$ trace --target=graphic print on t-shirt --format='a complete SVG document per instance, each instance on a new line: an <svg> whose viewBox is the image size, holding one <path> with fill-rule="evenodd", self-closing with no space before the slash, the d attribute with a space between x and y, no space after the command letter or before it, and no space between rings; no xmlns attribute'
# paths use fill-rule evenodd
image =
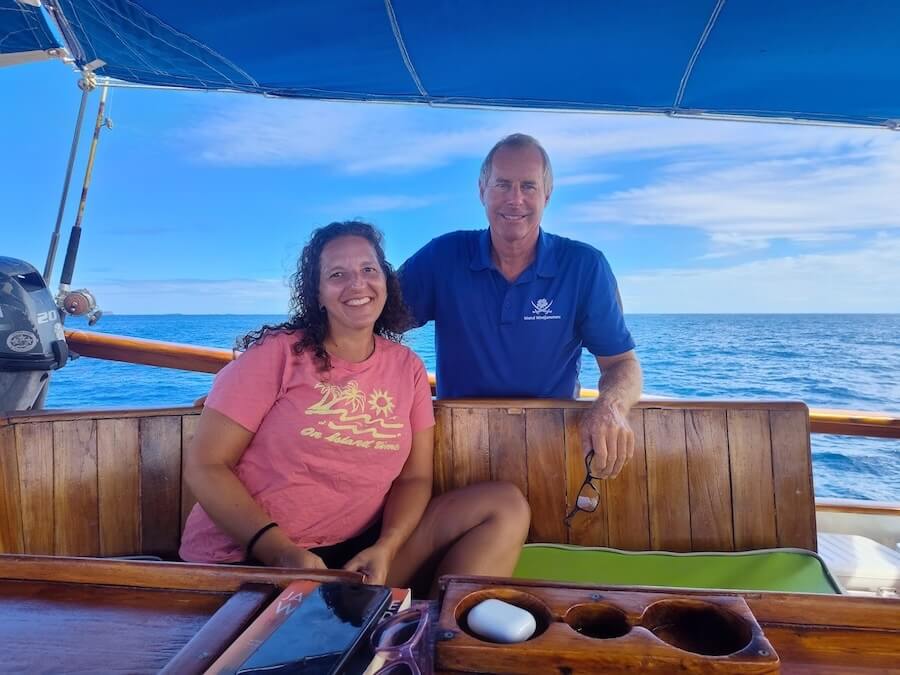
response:
<svg viewBox="0 0 900 675"><path fill-rule="evenodd" d="M400 437L403 426L392 413L394 408L394 401L387 389L375 389L367 396L355 379L342 386L324 382L317 382L314 388L322 393L321 399L305 410L307 416L335 416L335 418L321 420L314 426L303 427L300 432L302 436L325 440L338 445L390 451L400 450L398 442L387 442Z"/></svg>

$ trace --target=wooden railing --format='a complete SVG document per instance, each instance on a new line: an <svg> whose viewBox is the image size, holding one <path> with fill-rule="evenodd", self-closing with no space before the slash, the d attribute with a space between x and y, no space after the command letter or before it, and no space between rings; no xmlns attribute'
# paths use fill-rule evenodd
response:
<svg viewBox="0 0 900 675"><path fill-rule="evenodd" d="M235 350L204 347L170 342L150 340L78 330L65 330L66 337L70 350L81 356L86 357L197 372L215 373L236 357Z"/></svg>
<svg viewBox="0 0 900 675"><path fill-rule="evenodd" d="M78 330L66 330L67 341L73 351L81 356L197 372L215 373L236 357L235 350L205 347L161 341L150 340ZM810 432L812 433L900 439L900 416L886 413L810 408ZM597 396L596 390L582 389L582 397L589 398ZM430 373L430 381L434 387L434 376Z"/></svg>

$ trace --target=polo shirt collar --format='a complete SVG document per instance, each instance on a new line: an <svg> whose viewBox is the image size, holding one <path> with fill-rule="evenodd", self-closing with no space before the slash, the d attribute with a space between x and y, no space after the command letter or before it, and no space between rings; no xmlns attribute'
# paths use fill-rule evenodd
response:
<svg viewBox="0 0 900 675"><path fill-rule="evenodd" d="M472 257L469 268L475 271L480 271L490 269L494 267L491 253L491 248L490 229L488 228L479 232L478 243L477 249Z"/></svg>
<svg viewBox="0 0 900 675"><path fill-rule="evenodd" d="M536 270L537 277L553 277L557 274L558 268L557 262L552 253L553 243L541 227L537 243L535 263L528 268ZM495 268L491 252L490 228L479 232L477 249L470 262L470 269L477 271Z"/></svg>

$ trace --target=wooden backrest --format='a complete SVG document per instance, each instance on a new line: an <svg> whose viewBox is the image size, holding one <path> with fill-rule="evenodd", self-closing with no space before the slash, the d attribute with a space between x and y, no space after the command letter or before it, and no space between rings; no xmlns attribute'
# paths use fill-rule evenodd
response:
<svg viewBox="0 0 900 675"><path fill-rule="evenodd" d="M11 416L0 429L0 552L56 555L101 556L151 554L173 559L177 553L183 521L194 500L182 486L182 448L190 442L200 409L178 408L174 409L106 412L49 413Z"/></svg>
<svg viewBox="0 0 900 675"><path fill-rule="evenodd" d="M807 407L801 403L642 402L629 417L636 436L635 455L617 479L600 482L601 506L595 514L578 514L569 530L562 522L585 475L577 421L588 404L579 401L436 401L435 483L437 493L484 479L507 480L519 486L532 505L532 541L615 547L630 550L740 550L774 547L816 548L815 511L811 472ZM192 437L199 411L193 408L155 410L15 415L0 421L0 553L100 556L150 554L175 557L183 523L195 500L181 482L182 452Z"/></svg>
<svg viewBox="0 0 900 675"><path fill-rule="evenodd" d="M615 480L599 481L600 506L594 514L579 513L567 529L562 518L571 508L586 474L577 422L589 403L558 401L437 401L436 488L441 492L473 482L492 479L512 481L525 493L532 508L531 541L614 547L627 550L726 551L792 546L816 551L815 509L810 454L808 407L798 402L640 402L628 418L635 434L635 455Z"/></svg>

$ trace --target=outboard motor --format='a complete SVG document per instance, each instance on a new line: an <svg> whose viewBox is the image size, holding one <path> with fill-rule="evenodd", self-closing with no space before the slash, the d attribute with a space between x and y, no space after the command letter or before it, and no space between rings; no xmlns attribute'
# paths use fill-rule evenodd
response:
<svg viewBox="0 0 900 675"><path fill-rule="evenodd" d="M61 368L68 360L68 349L58 311L51 293L39 272L25 261L0 256L0 411L28 410L33 406L49 376L49 371Z"/></svg>

